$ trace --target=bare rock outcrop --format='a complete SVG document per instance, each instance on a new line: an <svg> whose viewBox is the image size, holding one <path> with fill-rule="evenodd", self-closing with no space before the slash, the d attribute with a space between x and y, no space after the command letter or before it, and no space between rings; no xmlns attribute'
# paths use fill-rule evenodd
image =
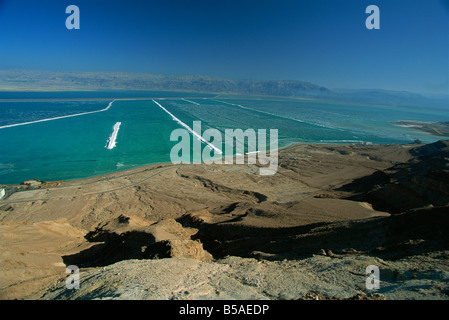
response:
<svg viewBox="0 0 449 320"><path fill-rule="evenodd" d="M359 201L365 201L371 203L374 209L391 213L401 213L413 209L430 207L445 206L449 205L449 140L445 140L414 148L409 151L414 157L405 163L399 163L385 170L380 170L370 175L355 180L339 189L353 193L348 199Z"/></svg>
<svg viewBox="0 0 449 320"><path fill-rule="evenodd" d="M85 266L105 266L122 260L135 259L180 258L191 258L203 261L208 261L212 259L211 255L203 249L202 243L198 240L192 240L191 236L195 234L198 230L191 228L185 228L179 223L172 219L167 219L156 222L146 221L142 218L136 223L139 218L120 215L120 216L99 226L85 236L86 240L94 244L89 248L77 253L63 257L64 263Z"/></svg>

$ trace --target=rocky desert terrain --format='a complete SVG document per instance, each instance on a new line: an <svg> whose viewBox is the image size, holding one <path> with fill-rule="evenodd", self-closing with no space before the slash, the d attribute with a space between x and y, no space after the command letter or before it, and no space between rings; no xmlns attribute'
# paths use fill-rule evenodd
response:
<svg viewBox="0 0 449 320"><path fill-rule="evenodd" d="M37 188L15 192L0 203L0 299L7 299L349 299L449 299L449 141L440 141L429 145L293 145L279 151L279 170L274 176L260 176L257 165L155 165L77 181L64 181L51 187ZM380 269L380 287L376 290L366 289L366 266L375 265ZM75 265L80 268L80 289L66 289L67 265Z"/></svg>

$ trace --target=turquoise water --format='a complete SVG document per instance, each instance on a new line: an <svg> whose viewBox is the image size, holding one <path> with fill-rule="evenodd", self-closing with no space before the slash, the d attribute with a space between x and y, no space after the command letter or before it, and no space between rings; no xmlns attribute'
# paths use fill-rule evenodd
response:
<svg viewBox="0 0 449 320"><path fill-rule="evenodd" d="M178 142L170 141L170 132L182 126L151 100L116 100L107 111L0 129L0 184L11 184L30 179L53 180L70 180L94 176L149 164L170 162L170 150ZM156 101L189 127L193 127L193 121L201 121L203 131L209 128L216 128L222 132L226 129L278 129L280 148L297 142L316 143L346 143L361 142L384 143L409 143L418 138L427 143L442 139L413 129L395 126L390 122L400 120L449 121L449 115L446 110L434 109L379 107L327 102L280 99L265 100L246 98L232 99L214 98L210 95L178 93L151 93L151 97L168 97ZM0 127L7 125L101 110L107 107L113 98L149 97L149 93L112 92L94 93L1 93L0 99L55 99L51 101L21 101L9 100L0 102ZM122 122L117 139L117 146L111 150L104 148L115 122ZM70 100L70 98L82 98L91 100ZM187 102L183 97L195 103Z"/></svg>

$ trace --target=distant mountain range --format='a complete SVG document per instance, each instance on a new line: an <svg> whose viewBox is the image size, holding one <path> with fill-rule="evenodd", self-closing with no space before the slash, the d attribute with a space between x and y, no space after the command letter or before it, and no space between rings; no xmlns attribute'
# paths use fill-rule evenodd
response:
<svg viewBox="0 0 449 320"><path fill-rule="evenodd" d="M449 103L449 97L431 98L418 94L402 91L393 91L378 89L356 90L333 90L308 82L292 80L257 80L221 78L197 75L165 75L141 73L109 72L66 72L23 70L0 70L0 91L27 91L31 90L50 91L117 90L183 91L206 93L245 95L258 96L271 96L297 98L301 97L334 100L355 103L362 103L388 105L402 105L447 107Z"/></svg>
<svg viewBox="0 0 449 320"><path fill-rule="evenodd" d="M0 70L0 90L13 89L72 90L114 90L118 89L129 90L178 91L187 91L251 95L294 96L299 96L309 93L324 93L330 91L325 88L308 82L298 81L251 80L219 78L197 75L163 75L139 73L93 72L60 72L17 70L10 70L4 71Z"/></svg>
<svg viewBox="0 0 449 320"><path fill-rule="evenodd" d="M339 90L335 89L328 95L329 99L333 97L337 100L343 100L349 102L359 103L361 102L371 104L376 104L391 106L428 106L449 108L449 91L447 96L441 95L437 97L433 96L426 96L419 94L406 91L398 91L379 89L340 90Z"/></svg>

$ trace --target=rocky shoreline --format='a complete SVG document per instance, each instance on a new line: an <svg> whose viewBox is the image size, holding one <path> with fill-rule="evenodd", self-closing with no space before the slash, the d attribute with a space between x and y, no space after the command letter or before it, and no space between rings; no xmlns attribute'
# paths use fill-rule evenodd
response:
<svg viewBox="0 0 449 320"><path fill-rule="evenodd" d="M449 122L435 122L413 121L407 121L403 120L405 121L399 121L395 123L396 125L401 126L413 128L417 130L423 131L431 134L432 135L444 137L448 137L449 135Z"/></svg>

